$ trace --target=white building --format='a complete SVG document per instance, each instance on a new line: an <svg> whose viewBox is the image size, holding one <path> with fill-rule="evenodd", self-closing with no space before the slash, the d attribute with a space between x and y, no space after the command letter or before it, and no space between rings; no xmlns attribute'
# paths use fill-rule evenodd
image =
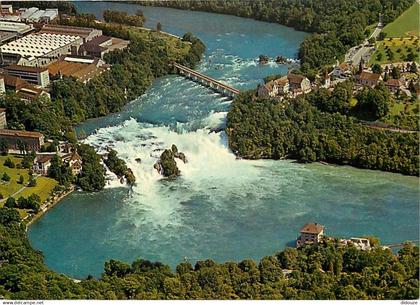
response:
<svg viewBox="0 0 420 305"><path fill-rule="evenodd" d="M32 25L28 25L24 23L16 22L0 21L0 31L8 32L12 32L20 34L24 34L34 29Z"/></svg>
<svg viewBox="0 0 420 305"><path fill-rule="evenodd" d="M31 14L26 14L27 11L21 15L21 19L25 19L26 22L49 22L54 19L57 18L58 14L58 9L47 9L45 10L37 10L35 11ZM26 16L23 18L22 16ZM31 8L34 9L36 8Z"/></svg>
<svg viewBox="0 0 420 305"><path fill-rule="evenodd" d="M32 7L27 9L21 13L21 20L25 22L29 20L27 19L30 18L33 14L39 10L37 7Z"/></svg>
<svg viewBox="0 0 420 305"><path fill-rule="evenodd" d="M63 55L71 54L73 51L75 54L82 43L82 38L78 36L41 33L43 34L31 34L15 41L13 41L1 46L1 50L4 55L11 55L20 57L17 63L18 65L29 66L44 66L56 60Z"/></svg>

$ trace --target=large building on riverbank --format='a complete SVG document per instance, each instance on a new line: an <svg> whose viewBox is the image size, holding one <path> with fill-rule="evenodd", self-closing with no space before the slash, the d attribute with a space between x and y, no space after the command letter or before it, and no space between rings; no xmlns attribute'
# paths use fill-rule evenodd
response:
<svg viewBox="0 0 420 305"><path fill-rule="evenodd" d="M79 36L59 34L41 33L27 35L20 39L13 41L1 46L1 52L3 53L4 63L16 64L24 66L43 67L56 60L61 56L73 53L76 54L78 49L83 42L83 38Z"/></svg>
<svg viewBox="0 0 420 305"><path fill-rule="evenodd" d="M26 151L40 151L42 146L44 143L44 136L41 132L28 131L5 129L0 129L0 140L4 140L8 146L9 149L13 151L21 151L24 146Z"/></svg>

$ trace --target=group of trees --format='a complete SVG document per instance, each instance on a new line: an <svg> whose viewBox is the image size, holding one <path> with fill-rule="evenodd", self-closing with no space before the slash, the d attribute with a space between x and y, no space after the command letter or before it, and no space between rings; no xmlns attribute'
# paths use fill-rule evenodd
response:
<svg viewBox="0 0 420 305"><path fill-rule="evenodd" d="M336 59L342 58L348 48L362 42L366 36L365 30L368 25L377 23L381 12L385 24L391 22L412 4L414 0L377 0L373 1L341 0L316 0L312 1L298 0L251 1L241 0L226 1L220 0L215 1L193 0L172 0L170 1L139 1L143 5L161 6L192 10L196 10L228 14L281 24L300 30L313 33L306 38L300 46L299 57L302 62L302 70L307 71L313 69L317 69L326 65L335 63Z"/></svg>
<svg viewBox="0 0 420 305"><path fill-rule="evenodd" d="M296 159L303 162L324 161L339 164L346 164L358 167L403 173L409 175L419 175L419 140L416 134L405 134L369 128L360 124L353 118L343 114L347 111L348 97L344 85L331 95L325 95L326 91L317 91L306 97L302 96L280 103L276 100L256 98L253 91L243 93L234 101L228 114L227 129L230 147L238 156L251 159L268 158L276 159L285 158ZM380 115L384 110L381 100L383 98L381 89L370 89L360 92L360 107L371 112L371 115Z"/></svg>
<svg viewBox="0 0 420 305"><path fill-rule="evenodd" d="M108 158L104 159L104 162L111 172L112 171L119 178L125 177L126 180L129 185L134 185L135 183L135 177L131 169L127 167L126 162L122 159L118 157L118 153L115 150L111 149L108 152L107 157Z"/></svg>
<svg viewBox="0 0 420 305"><path fill-rule="evenodd" d="M97 154L95 150L92 146L85 144L80 144L77 146L77 150L82 160L83 165L83 169L77 178L77 183L83 190L88 191L99 191L103 189L105 185L105 170L101 162L101 157Z"/></svg>
<svg viewBox="0 0 420 305"><path fill-rule="evenodd" d="M131 15L126 12L110 10L108 9L103 12L103 17L106 22L124 24L133 26L142 27L145 21L145 18L142 11L138 10L135 15Z"/></svg>
<svg viewBox="0 0 420 305"><path fill-rule="evenodd" d="M41 201L40 197L36 194L31 194L29 197L25 198L21 196L16 200L12 197L10 197L6 200L5 207L9 208L30 209L34 211L35 213L39 212L41 203Z"/></svg>
<svg viewBox="0 0 420 305"><path fill-rule="evenodd" d="M276 254L262 258L259 262L249 259L238 262L218 263L212 260L198 261L194 266L187 262L180 263L173 272L169 266L140 259L130 265L113 259L105 263L104 272L100 279L90 277L77 283L63 275L51 271L44 263L41 253L32 249L27 239L24 225L20 223L19 215L14 209L0 208L0 297L15 299L417 299L419 295L419 248L409 244L405 245L395 256L390 249L375 248L370 251L359 250L352 246L342 246L333 240L324 242L318 245L295 249L288 248ZM286 268L291 274L283 273Z"/></svg>
<svg viewBox="0 0 420 305"><path fill-rule="evenodd" d="M59 155L57 154L52 157L50 166L48 170L48 176L58 181L59 184L67 187L71 185L70 184L74 182L74 177L72 173L72 171L69 165L63 162Z"/></svg>

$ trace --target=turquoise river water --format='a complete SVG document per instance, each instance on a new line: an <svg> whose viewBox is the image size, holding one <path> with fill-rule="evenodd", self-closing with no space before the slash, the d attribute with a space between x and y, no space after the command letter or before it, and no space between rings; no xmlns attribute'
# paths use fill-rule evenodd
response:
<svg viewBox="0 0 420 305"><path fill-rule="evenodd" d="M87 122L80 126L89 136L86 140L100 151L112 146L133 170L138 184L131 190L123 186L110 173L109 183L104 191L97 193L74 192L29 228L29 238L35 248L43 251L47 265L56 271L78 278L89 275L100 276L105 261L114 258L129 262L139 258L160 261L174 267L185 258L192 262L201 259L211 258L219 262L249 258L258 259L282 249L296 238L300 228L305 222L315 221L325 225L327 234L346 237L366 235L377 235L385 244L418 238L419 208L418 178L382 172L316 164L305 165L287 161L255 161L237 160L228 148L225 132L215 133L210 129L223 127L230 101L192 82L175 75L157 79L145 94L129 104L123 112ZM295 59L299 44L306 34L283 26L223 15L158 8L143 8L149 27L154 27L157 21L161 22L165 31L179 35L189 31L201 38L207 46L205 57L197 69L240 89L253 88L267 75L287 72L288 67L272 63L262 66L255 62L259 54L280 55ZM165 181L152 167L161 150L173 144L187 155L188 163L178 163L183 175L174 181ZM81 2L76 5L83 11L100 15L103 9L110 8L135 12L138 6L119 3ZM140 164L134 160L139 157L143 160Z"/></svg>

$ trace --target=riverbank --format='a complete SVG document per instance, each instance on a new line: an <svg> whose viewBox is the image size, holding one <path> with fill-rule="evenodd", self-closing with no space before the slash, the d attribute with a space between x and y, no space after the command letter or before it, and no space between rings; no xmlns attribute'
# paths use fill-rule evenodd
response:
<svg viewBox="0 0 420 305"><path fill-rule="evenodd" d="M42 204L39 212L31 217L26 224L26 230L34 223L39 219L52 208L57 205L60 201L73 192L77 188L73 185L72 185L67 189L62 191L58 194L54 195L53 197L43 204ZM27 218L22 219L22 221L28 220L29 216L29 215L25 217Z"/></svg>

